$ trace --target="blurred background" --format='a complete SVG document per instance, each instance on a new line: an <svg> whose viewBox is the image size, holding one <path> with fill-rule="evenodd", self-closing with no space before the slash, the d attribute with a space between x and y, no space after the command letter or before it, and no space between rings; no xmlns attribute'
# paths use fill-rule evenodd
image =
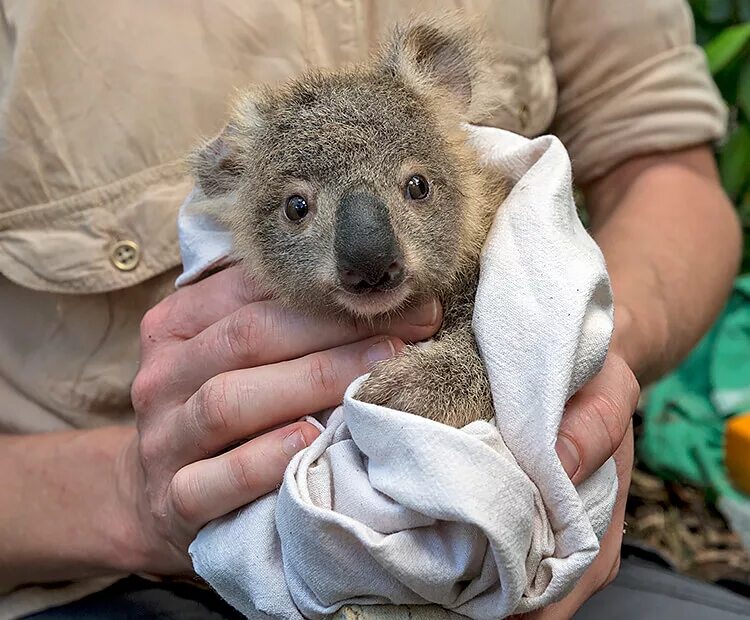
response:
<svg viewBox="0 0 750 620"><path fill-rule="evenodd" d="M628 506L626 541L646 554L657 553L661 561L680 571L707 581L717 582L750 596L750 0L691 0L698 42L704 47L712 74L731 112L728 136L715 152L723 184L738 211L745 233L743 265L732 297L718 322L678 370L644 392L640 410L636 418L637 460Z"/></svg>
<svg viewBox="0 0 750 620"><path fill-rule="evenodd" d="M713 76L725 100L730 107L730 132L726 141L717 154L724 186L737 206L743 221L745 233L750 232L750 0L690 0L695 18L697 40L705 49ZM750 238L746 233L743 272L750 272Z"/></svg>

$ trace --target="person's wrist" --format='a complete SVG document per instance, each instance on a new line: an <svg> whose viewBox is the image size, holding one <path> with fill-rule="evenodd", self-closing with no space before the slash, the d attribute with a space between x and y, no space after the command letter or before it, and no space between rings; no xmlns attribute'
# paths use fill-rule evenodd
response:
<svg viewBox="0 0 750 620"><path fill-rule="evenodd" d="M133 428L118 428L112 430L117 436L117 449L111 462L110 478L113 490L111 507L112 523L108 531L110 538L104 560L107 566L116 572L131 573L146 571L151 563L151 553L147 531L147 523L142 513L144 509L140 491L141 482L139 479L137 431Z"/></svg>
<svg viewBox="0 0 750 620"><path fill-rule="evenodd" d="M113 461L112 476L114 488L112 513L114 526L111 530L110 551L107 564L119 572L130 573L147 573L157 575L192 575L192 566L183 549L179 547L164 533L160 531L148 497L148 488L140 457L140 438L136 429L121 429L122 434L119 452Z"/></svg>

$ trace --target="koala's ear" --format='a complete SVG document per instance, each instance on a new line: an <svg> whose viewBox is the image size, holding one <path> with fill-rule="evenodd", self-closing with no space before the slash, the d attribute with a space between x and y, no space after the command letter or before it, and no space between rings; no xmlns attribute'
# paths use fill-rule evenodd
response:
<svg viewBox="0 0 750 620"><path fill-rule="evenodd" d="M213 197L227 193L236 189L242 170L236 141L237 127L230 121L219 134L205 143L190 154L187 161L191 172L197 184L207 197Z"/></svg>
<svg viewBox="0 0 750 620"><path fill-rule="evenodd" d="M245 165L242 156L241 145L246 144L252 133L260 127L259 112L254 100L246 93L236 101L232 118L218 134L193 151L187 158L189 168L196 182L208 197L218 196L236 190Z"/></svg>
<svg viewBox="0 0 750 620"><path fill-rule="evenodd" d="M382 61L388 70L399 76L418 90L438 88L449 95L459 107L462 113L468 113L470 109L482 104L482 84L485 71L485 60L481 43L481 33L458 15L451 14L437 18L420 19L394 29L390 42L383 51Z"/></svg>

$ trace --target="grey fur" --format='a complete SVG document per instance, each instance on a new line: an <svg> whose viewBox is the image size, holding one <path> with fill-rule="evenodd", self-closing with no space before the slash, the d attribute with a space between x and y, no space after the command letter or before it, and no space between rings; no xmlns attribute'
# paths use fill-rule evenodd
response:
<svg viewBox="0 0 750 620"><path fill-rule="evenodd" d="M480 252L497 204L504 198L504 183L491 170L483 169L469 145L463 123L482 116L484 63L478 34L454 15L440 19L422 19L396 28L380 52L365 64L329 73L311 71L277 88L262 88L242 96L224 132L190 156L193 174L208 196L232 196L218 215L233 231L237 258L249 266L253 276L290 306L322 316L338 315L370 320L379 315L395 316L433 295L443 300L444 322L429 349L410 346L397 357L377 365L357 395L368 402L392 407L458 427L493 415L489 384L470 328ZM343 289L338 276L342 252L335 239L345 234L341 227L363 219L342 216L342 206L352 194L374 197L372 204L385 205L388 218L377 216L361 225L382 226L383 239L394 240L404 264L405 282L373 302ZM407 200L403 186L413 174L421 174L430 181L430 195L422 201ZM305 197L310 214L298 223L284 216L285 200L293 194Z"/></svg>

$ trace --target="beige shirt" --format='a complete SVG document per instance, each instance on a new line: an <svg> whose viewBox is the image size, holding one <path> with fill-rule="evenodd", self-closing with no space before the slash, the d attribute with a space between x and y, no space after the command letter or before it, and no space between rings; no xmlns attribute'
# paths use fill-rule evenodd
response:
<svg viewBox="0 0 750 620"><path fill-rule="evenodd" d="M592 180L633 155L690 146L722 137L727 113L708 74L703 53L693 44L693 26L688 8L682 0L478 0L420 2L407 0L203 0L74 0L0 0L0 428L0 432L28 433L131 422L129 386L138 366L138 324L143 313L170 289L179 264L175 214L191 185L179 162L187 148L221 128L233 89L255 83L283 80L312 65L331 67L366 57L392 22L417 10L457 6L482 18L493 51L495 113L490 123L530 136L554 131L570 150L578 183ZM24 597L23 590L0 602L0 613L18 613L49 604L47 596Z"/></svg>

